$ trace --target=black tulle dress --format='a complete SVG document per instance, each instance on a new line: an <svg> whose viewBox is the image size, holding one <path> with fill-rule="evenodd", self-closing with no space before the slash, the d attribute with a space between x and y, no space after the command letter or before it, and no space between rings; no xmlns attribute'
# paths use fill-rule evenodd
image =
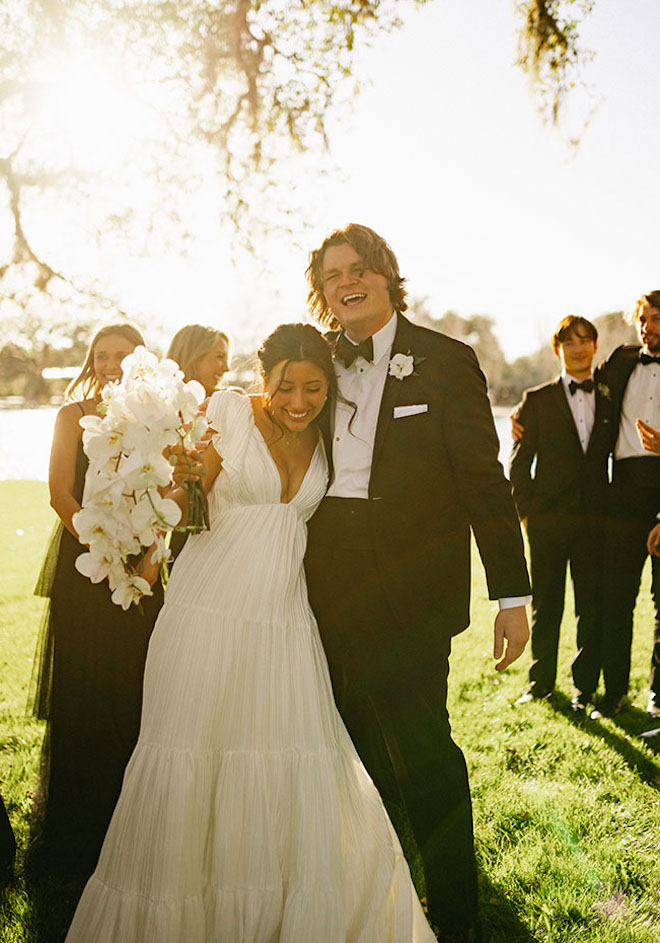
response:
<svg viewBox="0 0 660 943"><path fill-rule="evenodd" d="M41 768L41 793L43 804L39 844L50 863L89 872L94 866L121 787L124 769L138 738L141 708L143 673L149 639L163 599L160 581L153 588L154 595L143 599L140 607L131 606L126 612L112 602L107 580L94 584L75 569L75 559L85 550L60 522L53 535L35 593L50 597L50 605L41 631L36 663L35 713L48 721ZM80 443L76 460L75 497L81 501L88 462Z"/></svg>

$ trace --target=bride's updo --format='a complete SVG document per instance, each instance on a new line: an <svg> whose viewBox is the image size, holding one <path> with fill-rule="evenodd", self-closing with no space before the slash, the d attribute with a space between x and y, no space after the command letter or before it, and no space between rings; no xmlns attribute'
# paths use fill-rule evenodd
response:
<svg viewBox="0 0 660 943"><path fill-rule="evenodd" d="M287 365L292 362L307 361L316 365L324 374L328 383L328 401L333 403L336 392L336 379L330 346L321 333L312 324L298 323L287 323L279 326L267 337L258 353L263 380L266 381L274 366L284 361L285 366L281 377L285 377Z"/></svg>

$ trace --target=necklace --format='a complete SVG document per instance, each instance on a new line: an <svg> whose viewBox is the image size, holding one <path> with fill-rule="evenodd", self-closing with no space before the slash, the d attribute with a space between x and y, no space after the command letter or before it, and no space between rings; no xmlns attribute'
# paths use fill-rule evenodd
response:
<svg viewBox="0 0 660 943"><path fill-rule="evenodd" d="M277 422L270 409L271 408L266 407L266 412L274 428L281 433L281 440L285 446L289 447L298 441L299 434L294 432L289 434L288 437L284 428Z"/></svg>

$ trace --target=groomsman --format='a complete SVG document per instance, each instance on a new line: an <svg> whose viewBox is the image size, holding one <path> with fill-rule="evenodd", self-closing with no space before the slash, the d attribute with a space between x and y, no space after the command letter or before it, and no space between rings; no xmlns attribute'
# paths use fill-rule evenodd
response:
<svg viewBox="0 0 660 943"><path fill-rule="evenodd" d="M577 628L577 652L572 663L574 711L584 712L596 692L600 670L600 638L602 626L602 551L607 488L607 461L610 439L609 401L602 395L602 384L593 376L592 366L597 347L597 329L587 319L571 315L562 320L553 338L553 348L563 371L558 379L525 392L517 418L524 431L514 445L510 465L510 478L519 515L526 527L530 551L532 588L531 663L528 685L516 703L547 698L555 687L560 626L563 615L567 564L572 577Z"/></svg>
<svg viewBox="0 0 660 943"><path fill-rule="evenodd" d="M605 553L602 662L606 693L592 716L597 719L616 715L625 703L629 683L633 614L640 583L641 573L648 554L647 541L660 510L660 456L644 449L637 430L636 420L640 419L650 426L660 428L660 289L641 296L635 308L634 319L642 346L619 346L603 366L603 377L610 393L614 421L613 442L614 459ZM652 593L655 615L654 649L651 672L648 711L652 716L660 717L660 558L652 553Z"/></svg>
<svg viewBox="0 0 660 943"><path fill-rule="evenodd" d="M494 654L500 671L522 654L528 635L525 605L529 588L520 530L507 481L497 458L499 448L483 375L472 350L459 342L411 323L402 314L408 307L396 257L383 238L364 226L352 224L331 234L309 258L310 311L322 324L340 331L336 339L336 367L340 397L324 442L333 472L328 492L309 524L306 564L309 593L329 662L335 696L354 743L383 798L404 802L424 866L429 918L440 929L440 940L461 943L477 940L477 881L468 780L463 755L451 738L446 706L448 662L452 638L469 624L470 528L474 533L486 571L490 597L501 601L496 621Z"/></svg>

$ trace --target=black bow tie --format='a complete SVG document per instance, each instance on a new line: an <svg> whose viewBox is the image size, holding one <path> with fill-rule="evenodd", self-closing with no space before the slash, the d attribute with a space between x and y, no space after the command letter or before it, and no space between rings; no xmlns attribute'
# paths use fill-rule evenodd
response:
<svg viewBox="0 0 660 943"><path fill-rule="evenodd" d="M586 393L591 393L594 389L594 381L590 378L580 382L573 380L569 381L569 390L572 396L577 390L581 390Z"/></svg>
<svg viewBox="0 0 660 943"><path fill-rule="evenodd" d="M350 367L358 356L362 356L365 361L369 362L373 362L373 341L371 336L367 338L359 344L355 344L348 339L344 333L338 339L336 350L336 358L342 362L346 367Z"/></svg>
<svg viewBox="0 0 660 943"><path fill-rule="evenodd" d="M639 357L639 361L642 365L655 364L660 364L660 356L654 356L644 353L640 352Z"/></svg>

